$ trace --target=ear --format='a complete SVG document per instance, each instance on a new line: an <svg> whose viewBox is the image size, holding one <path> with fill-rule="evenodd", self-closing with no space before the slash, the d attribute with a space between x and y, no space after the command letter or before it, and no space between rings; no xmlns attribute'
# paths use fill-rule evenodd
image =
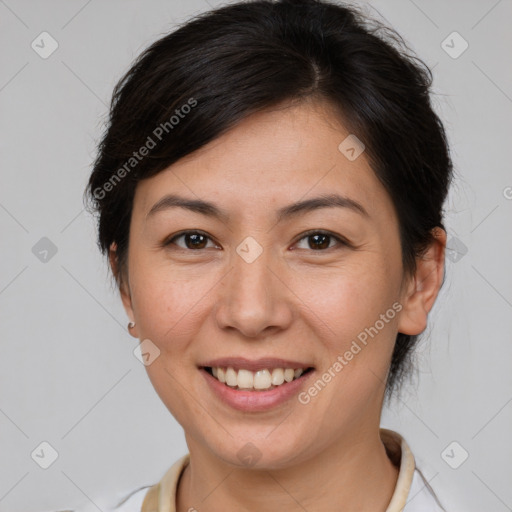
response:
<svg viewBox="0 0 512 512"><path fill-rule="evenodd" d="M118 285L122 302L125 310L131 322L135 322L135 316L133 310L129 284L123 276L118 266L117 245L114 241L110 246L109 251L109 260L112 271ZM137 325L128 331L133 337L138 338Z"/></svg>
<svg viewBox="0 0 512 512"><path fill-rule="evenodd" d="M398 330L401 334L417 335L424 331L427 325L428 314L433 306L443 281L446 240L446 232L439 227L432 229L434 240L429 246L424 255L416 259L416 270L414 275L409 281L402 297L403 308L399 315Z"/></svg>

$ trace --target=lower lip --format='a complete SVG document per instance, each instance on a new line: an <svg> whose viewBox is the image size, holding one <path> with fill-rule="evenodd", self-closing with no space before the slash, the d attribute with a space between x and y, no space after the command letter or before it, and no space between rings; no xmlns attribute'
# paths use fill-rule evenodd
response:
<svg viewBox="0 0 512 512"><path fill-rule="evenodd" d="M288 383L286 383L267 391L243 391L234 389L219 381L204 369L200 368L201 373L216 396L220 398L223 402L238 410L246 412L258 412L265 411L282 404L297 394L314 372L314 370L311 370L302 376Z"/></svg>

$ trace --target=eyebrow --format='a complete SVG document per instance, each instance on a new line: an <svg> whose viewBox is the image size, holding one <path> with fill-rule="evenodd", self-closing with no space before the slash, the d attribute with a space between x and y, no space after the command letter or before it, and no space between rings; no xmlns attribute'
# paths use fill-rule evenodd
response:
<svg viewBox="0 0 512 512"><path fill-rule="evenodd" d="M356 201L350 198L336 194L325 194L317 197L294 203L279 209L276 213L276 221L279 222L299 215L308 212L323 208L329 208L336 207L349 209L369 218L368 213L362 205ZM166 210L174 207L178 207L210 217L216 218L224 222L228 222L230 217L227 211L210 202L197 199L191 199L173 194L170 194L163 197L152 206L146 217L146 219L154 215L158 212Z"/></svg>

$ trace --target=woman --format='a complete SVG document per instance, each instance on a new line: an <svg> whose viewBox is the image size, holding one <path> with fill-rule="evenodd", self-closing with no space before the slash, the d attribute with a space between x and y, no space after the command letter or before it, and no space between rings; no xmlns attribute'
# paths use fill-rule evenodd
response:
<svg viewBox="0 0 512 512"><path fill-rule="evenodd" d="M168 409L184 429L189 453L171 466L161 481L130 494L116 511L170 511L270 510L419 512L444 510L421 475L406 441L397 433L379 427L383 400L397 390L409 367L409 357L443 282L446 235L442 222L442 209L451 177L452 166L444 130L430 103L431 70L412 55L396 33L368 20L353 7L312 0L258 1L233 4L199 16L156 42L141 55L115 88L109 120L87 190L98 216L99 246L108 256L129 321L129 333L139 340L150 381Z"/></svg>

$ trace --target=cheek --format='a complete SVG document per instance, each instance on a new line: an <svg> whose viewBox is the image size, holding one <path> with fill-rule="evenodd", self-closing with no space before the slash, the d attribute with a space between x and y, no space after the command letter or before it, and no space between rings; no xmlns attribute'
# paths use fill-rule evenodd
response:
<svg viewBox="0 0 512 512"><path fill-rule="evenodd" d="M385 383L396 335L397 311L401 307L397 301L396 284L390 274L388 279L383 273L368 270L339 274L316 284L309 292L308 308L304 308L304 316L323 351L322 364L317 378L327 384L315 382L306 391L305 400L310 400L319 411L329 411L328 416L319 414L317 420L324 432L330 431L332 425L342 425L356 424L364 416L378 410L382 392L385 388ZM334 428L331 435L336 435Z"/></svg>
<svg viewBox="0 0 512 512"><path fill-rule="evenodd" d="M301 291L296 294L307 299L303 302L308 306L303 309L303 317L309 325L314 334L323 343L324 357L322 361L323 371L329 369L336 374L331 391L341 406L350 408L347 403L358 396L364 404L373 394L382 390L395 341L399 305L400 264L384 263L381 254L371 252L361 256L351 264L336 269L321 278L304 280L301 284Z"/></svg>
<svg viewBox="0 0 512 512"><path fill-rule="evenodd" d="M157 345L162 352L179 352L193 335L198 324L197 318L204 306L215 284L211 275L192 275L188 272L165 265L148 262L142 262L139 266L133 269L134 290L132 299L134 307L137 312L140 337L149 338Z"/></svg>
<svg viewBox="0 0 512 512"><path fill-rule="evenodd" d="M145 367L149 378L156 392L171 413L181 425L187 425L191 418L202 418L204 411L199 401L190 399L193 390L186 391L184 386L191 386L189 371L194 361L190 360L189 347L197 337L203 319L198 318L208 299L208 292L212 290L211 276L195 277L170 266L147 261L134 267L130 279L133 283L132 298L137 317L140 340L148 339L158 347L159 354L153 362Z"/></svg>
<svg viewBox="0 0 512 512"><path fill-rule="evenodd" d="M329 276L315 277L315 279L308 279L301 283L301 291L296 294L304 298L305 312L310 311L309 315L311 320L315 325L324 324L323 330L328 338L343 340L355 336L367 327L374 324L398 299L399 282L397 274L389 268L365 267L333 270ZM396 323L393 319L385 325Z"/></svg>

